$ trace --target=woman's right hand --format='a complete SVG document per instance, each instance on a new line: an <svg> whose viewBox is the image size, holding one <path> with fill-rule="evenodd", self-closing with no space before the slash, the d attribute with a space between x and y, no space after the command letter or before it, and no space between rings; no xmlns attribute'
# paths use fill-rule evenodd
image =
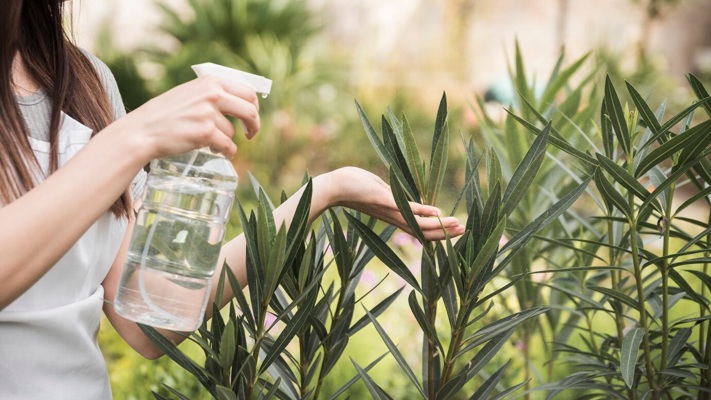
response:
<svg viewBox="0 0 711 400"><path fill-rule="evenodd" d="M178 86L149 101L113 124L107 129L117 128L122 140L136 140L139 148L145 151L146 163L152 159L170 155L181 154L197 148L209 147L231 159L236 154L237 148L232 139L234 132L234 125L225 115L231 116L241 120L247 139L252 138L260 128L258 97L252 88L237 81L213 76L204 76Z"/></svg>

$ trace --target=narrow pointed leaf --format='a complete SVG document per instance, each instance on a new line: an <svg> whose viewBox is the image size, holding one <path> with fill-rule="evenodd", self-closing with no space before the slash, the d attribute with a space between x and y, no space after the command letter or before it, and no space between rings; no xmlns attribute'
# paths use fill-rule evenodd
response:
<svg viewBox="0 0 711 400"><path fill-rule="evenodd" d="M632 214L632 211L629 205L622 196L612 185L602 173L599 169L595 174L595 182L598 189L602 195L605 202L620 210L623 214L629 218Z"/></svg>
<svg viewBox="0 0 711 400"><path fill-rule="evenodd" d="M374 129L357 100L355 103L362 123L365 129L367 136L376 152L380 157L386 166L390 166L393 162L383 142L377 134Z"/></svg>
<svg viewBox="0 0 711 400"><path fill-rule="evenodd" d="M628 388L633 388L636 367L640 345L644 337L645 333L644 328L635 328L628 332L624 339L623 339L620 356L620 371L625 382Z"/></svg>
<svg viewBox="0 0 711 400"><path fill-rule="evenodd" d="M609 297L619 301L634 309L634 310L640 311L640 305L636 300L629 296L618 290L608 288L604 287L596 286L591 285L586 287L589 289L601 293Z"/></svg>
<svg viewBox="0 0 711 400"><path fill-rule="evenodd" d="M382 128L384 144L390 155L393 162L390 166L390 168L395 174L397 176L412 199L418 201L421 199L421 195L418 191L417 186L412 175L402 150L399 146L392 127L383 116L382 121Z"/></svg>
<svg viewBox="0 0 711 400"><path fill-rule="evenodd" d="M649 129L655 134L661 131L661 126L655 114L639 93L629 82L625 82L628 90L635 105L640 115Z"/></svg>
<svg viewBox="0 0 711 400"><path fill-rule="evenodd" d="M421 393L424 398L426 396L416 376L399 350L395 344L374 316L366 309L366 313L378 333L388 349L395 359L402 370L406 375L417 390Z"/></svg>
<svg viewBox="0 0 711 400"><path fill-rule="evenodd" d="M215 397L217 397L214 387L210 378L208 377L207 372L184 354L169 340L162 335L154 328L142 324L138 324L139 327L146 336L168 356L185 370L197 378L200 383Z"/></svg>
<svg viewBox="0 0 711 400"><path fill-rule="evenodd" d="M441 133L434 136L438 140L433 142L432 153L432 157L430 161L430 165L428 177L427 190L427 202L431 205L436 204L436 200L444 179L448 158L449 134L448 128L445 121L445 126L441 128Z"/></svg>
<svg viewBox="0 0 711 400"><path fill-rule="evenodd" d="M421 292L420 286L414 276L404 263L385 242L368 227L349 213L347 211L345 214L347 218L360 234L364 242L383 263L402 278L416 290Z"/></svg>
<svg viewBox="0 0 711 400"><path fill-rule="evenodd" d="M594 158L573 146L564 139L551 133L548 141L552 145L582 161L592 166L596 166L597 162ZM534 134L539 134L541 130L524 119L514 114L509 110L504 110L508 113L518 122Z"/></svg>
<svg viewBox="0 0 711 400"><path fill-rule="evenodd" d="M505 365L500 368L485 381L476 391L469 399L487 399L489 395L495 388L498 383L502 377L510 362L510 359Z"/></svg>
<svg viewBox="0 0 711 400"><path fill-rule="evenodd" d="M546 150L551 124L549 123L534 140L529 150L526 154L514 173L507 187L503 197L504 204L501 212L505 215L509 215L516 207L524 196L528 189L535 180L534 180L545 156Z"/></svg>
<svg viewBox="0 0 711 400"><path fill-rule="evenodd" d="M419 226L404 192L402 185L395 175L392 167L390 170L390 180L391 190L397 206L401 214L417 239L423 244L426 242L424 234Z"/></svg>
<svg viewBox="0 0 711 400"><path fill-rule="evenodd" d="M618 96L608 74L605 83L605 105L618 141L626 154L630 154L631 150L631 139L627 124L627 120L625 116Z"/></svg>
<svg viewBox="0 0 711 400"><path fill-rule="evenodd" d="M302 305L293 318L286 323L286 326L275 341L274 346L270 348L268 353L264 358L260 367L260 374L267 370L267 368L271 366L275 359L280 356L284 348L290 343L292 338L307 324L310 313L313 308L313 302L309 301L305 301Z"/></svg>
<svg viewBox="0 0 711 400"><path fill-rule="evenodd" d="M365 370L363 370L351 357L351 360L357 371L361 379L364 383L370 394L374 400L389 400L392 398L386 394L373 380Z"/></svg>
<svg viewBox="0 0 711 400"><path fill-rule="evenodd" d="M403 141L405 148L405 155L410 169L420 194L425 192L426 179L423 165L415 139L408 122L404 114L402 117L402 127Z"/></svg>
<svg viewBox="0 0 711 400"><path fill-rule="evenodd" d="M607 172L608 172L613 179L635 195L635 196L644 201L649 197L649 191L636 179L623 168L608 158L603 155L598 153L597 156L601 167ZM661 210L658 202L652 200L651 203L657 210Z"/></svg>
<svg viewBox="0 0 711 400"><path fill-rule="evenodd" d="M446 128L448 111L446 93L443 93L440 101L436 118L435 123L433 136L432 143L435 144L439 143L441 141L440 137L445 129ZM432 146L430 160L434 160L436 156L435 157L436 148Z"/></svg>
<svg viewBox="0 0 711 400"><path fill-rule="evenodd" d="M635 176L640 177L654 166L658 165L665 160L669 158L675 153L687 148L691 148L685 159L686 162L693 152L698 155L705 147L699 146L708 140L709 133L711 130L711 120L707 120L680 134L672 138L650 152L640 164L635 172ZM684 166L681 163L677 166Z"/></svg>
<svg viewBox="0 0 711 400"><path fill-rule="evenodd" d="M378 304L371 310L369 314L376 318L384 312L397 298L404 288L403 286ZM361 329L366 326L370 323L370 315L365 315L352 325L348 331L348 336L352 337L356 333Z"/></svg>
<svg viewBox="0 0 711 400"><path fill-rule="evenodd" d="M340 388L329 397L329 400L336 400L340 395L344 393L355 383L360 379L360 374L357 373L356 376L347 382ZM367 366L363 370L367 372L371 369L380 361L389 353L385 353L372 362Z"/></svg>
<svg viewBox="0 0 711 400"><path fill-rule="evenodd" d="M692 74L689 74L688 77L689 82L694 92L698 99L708 98L709 94L702 83L697 77ZM707 114L711 117L711 107L708 103L704 103L704 108Z"/></svg>
<svg viewBox="0 0 711 400"><path fill-rule="evenodd" d="M532 234L539 231L548 225L552 221L556 219L572 205L585 190L592 178L593 177L589 177L565 195L557 202L528 225L521 230L508 241L501 249L499 253L511 250L514 251L520 245L530 238Z"/></svg>

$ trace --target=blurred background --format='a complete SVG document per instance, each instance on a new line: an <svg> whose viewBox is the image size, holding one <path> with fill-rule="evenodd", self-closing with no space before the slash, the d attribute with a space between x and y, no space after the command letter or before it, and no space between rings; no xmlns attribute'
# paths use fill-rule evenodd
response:
<svg viewBox="0 0 711 400"><path fill-rule="evenodd" d="M578 79L603 79L606 73L619 84L627 79L654 105L665 99L670 114L694 100L685 76L691 72L705 82L711 81L711 0L216 0L123 0L73 1L75 40L103 60L113 70L129 111L174 86L193 78L190 64L214 62L269 77L275 82L270 97L261 100L262 132L250 142L236 136L239 152L234 164L241 178L238 198L249 203L249 174L253 175L274 198L299 188L306 173L314 175L345 165L361 166L384 177L388 174L367 139L353 102L357 99L377 129L378 116L391 109L397 114L405 112L416 136L425 140L431 136L438 102L446 91L450 110L449 119L453 137L472 137L481 144L479 115L504 118L505 108L517 101L509 75L518 45L532 87L543 86L560 59L567 65L589 53L581 78L571 77L571 86ZM105 322L100 339L110 367L115 399L143 399L164 382L189 394L190 377L166 359L148 363L132 353ZM386 327L404 339L418 332L414 324L385 323ZM401 236L393 245L405 255L416 252L417 243ZM387 273L376 268L364 278L364 287L382 279ZM452 145L450 164L463 165L464 152ZM449 169L447 182L456 187L464 171ZM359 339L373 356L379 354L367 337ZM401 283L390 279L379 290L395 290ZM385 384L396 387L405 383L384 375ZM442 209L449 209L454 200L444 197ZM353 376L352 368L343 371L344 380ZM233 223L229 235L237 234L241 229ZM484 113L474 112L478 106L486 109ZM411 351L419 352L415 340ZM412 258L414 269L420 260Z"/></svg>
<svg viewBox="0 0 711 400"><path fill-rule="evenodd" d="M211 61L261 74L274 80L273 95L262 101L264 129L254 142L239 140L238 172L250 171L270 185L292 189L300 184L304 170L316 174L343 164L371 165L376 160L371 152L341 151L354 148L365 139L352 101L358 100L369 114L381 114L389 105L397 114L405 108L422 110L408 113L410 118L433 114L443 91L447 93L456 128L474 132L478 124L468 104L478 95L497 107L511 103L514 97L508 74L517 40L532 81L543 83L564 49L567 62L592 52L592 67L602 64L615 77L649 89L642 94L661 92L670 103L686 104L689 94L683 75L690 72L703 78L711 74L711 1L707 0L351 0L109 0L75 2L76 41L102 58L116 74L127 108L133 109L151 97L193 77L189 65Z"/></svg>

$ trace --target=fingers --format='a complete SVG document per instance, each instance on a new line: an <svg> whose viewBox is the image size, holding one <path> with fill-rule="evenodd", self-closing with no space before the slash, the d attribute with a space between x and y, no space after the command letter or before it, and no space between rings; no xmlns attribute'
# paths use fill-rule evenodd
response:
<svg viewBox="0 0 711 400"><path fill-rule="evenodd" d="M220 84L226 95L218 100L217 107L224 113L240 119L245 132L246 138L251 139L259 131L261 124L259 114L259 104L256 92L250 87L239 82L226 79L220 79Z"/></svg>

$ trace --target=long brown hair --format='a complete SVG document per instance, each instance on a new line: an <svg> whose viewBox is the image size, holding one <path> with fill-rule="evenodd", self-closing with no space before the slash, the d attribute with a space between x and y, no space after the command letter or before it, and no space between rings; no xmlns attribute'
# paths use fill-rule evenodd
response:
<svg viewBox="0 0 711 400"><path fill-rule="evenodd" d="M13 0L4 2L3 11L0 15L0 200L6 205L34 187L31 169L37 163L27 138L27 128L15 98L12 82L12 65L15 55L19 53L29 74L39 86L45 90L52 103L52 109L49 127L50 155L49 172L54 172L58 167L58 133L62 111L92 129L94 135L111 123L114 117L109 98L98 74L83 52L73 44L63 26L64 2L59 0ZM131 201L127 190L110 208L116 217L127 217L131 209Z"/></svg>

